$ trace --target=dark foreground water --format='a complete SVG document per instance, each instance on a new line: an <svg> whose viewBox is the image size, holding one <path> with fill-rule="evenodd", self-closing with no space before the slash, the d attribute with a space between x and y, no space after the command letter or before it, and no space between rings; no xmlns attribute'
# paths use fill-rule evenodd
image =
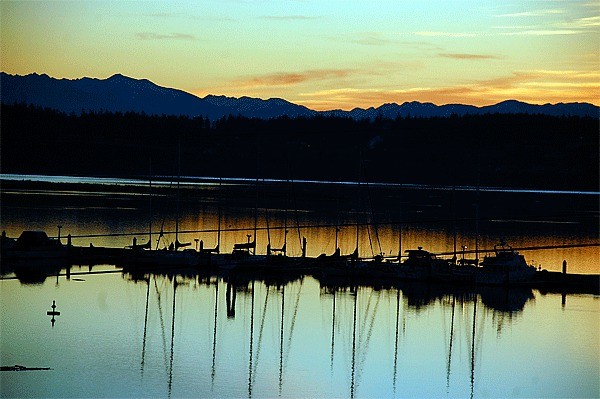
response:
<svg viewBox="0 0 600 399"><path fill-rule="evenodd" d="M82 274L50 276L41 284L24 284L8 275L0 282L0 364L52 368L46 371L0 371L1 397L596 397L600 396L600 298L596 295L566 295L529 290L484 289L464 291L422 284L406 284L390 287L338 287L310 276L267 282L241 276L205 276L186 271L131 276L105 264L92 269L107 274L87 274L88 267L71 269ZM75 245L128 245L134 235L144 242L151 221L153 230L173 231L177 213L188 242L198 237L213 247L217 240L216 227L221 219L221 246L226 251L252 233L255 220L258 228L259 253L269 240L277 247L284 241L284 225L291 254L299 254L299 237L307 237L311 256L334 251L336 226L341 226L337 242L345 254L356 248L356 221L372 226L359 228L359 246L364 257L379 252L390 254L419 245L436 252L452 252L455 232L458 246L489 248L502 237L514 246L535 246L593 243L598 241L598 196L590 193L488 192L342 186L284 185L212 184L183 189L178 202L173 200L173 190L154 188L151 202L146 187L84 185L37 188L2 184L2 227L12 237L27 229L43 229L56 236L59 224L63 235L72 234ZM527 260L557 271L565 258L571 272L599 273L598 247L524 251ZM53 327L48 315L53 300L59 312Z"/></svg>

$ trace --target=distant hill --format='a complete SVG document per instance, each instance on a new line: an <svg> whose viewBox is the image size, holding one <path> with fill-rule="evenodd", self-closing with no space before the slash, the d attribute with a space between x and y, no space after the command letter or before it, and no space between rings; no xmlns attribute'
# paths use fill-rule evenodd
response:
<svg viewBox="0 0 600 399"><path fill-rule="evenodd" d="M406 102L400 105L395 103L388 103L376 108L372 107L367 109L357 108L350 111L336 110L322 112L326 115L349 116L355 119L362 119L366 118L373 119L379 116L392 119L399 117L448 117L454 114L458 116L468 115L497 114L540 114L552 116L587 116L596 118L600 117L600 107L587 103L566 103L535 105L513 100L507 100L494 105L479 107L460 104L450 104L438 106L432 103Z"/></svg>
<svg viewBox="0 0 600 399"><path fill-rule="evenodd" d="M279 98L273 98L266 100L244 96L240 98L221 96L207 95L203 100L221 108L227 110L227 114L238 115L257 118L266 119L285 115L291 117L306 116L304 117L314 116L317 112L300 105L297 105Z"/></svg>
<svg viewBox="0 0 600 399"><path fill-rule="evenodd" d="M24 76L6 74L3 71L0 75L1 101L6 104L19 103L33 104L54 109L68 113L80 113L84 111L100 111L123 112L132 111L160 115L184 115L192 117L201 115L213 120L231 114L266 119L286 115L291 117L302 116L312 116L316 112L304 107L278 98L266 100L246 97L238 98L211 95L201 98L180 90L162 87L145 79L139 80L116 74L106 79L84 78L71 80L67 79L57 79L44 75L32 74Z"/></svg>
<svg viewBox="0 0 600 399"><path fill-rule="evenodd" d="M221 108L183 91L160 87L147 80L137 80L117 74L106 79L84 78L72 80L66 79L56 79L45 75L31 74L26 76L12 75L1 73L1 97L3 103L27 103L55 109L68 113L79 113L83 111L100 111L123 112L132 111L153 114L181 115L196 116L200 114L216 117L224 112Z"/></svg>
<svg viewBox="0 0 600 399"><path fill-rule="evenodd" d="M0 99L4 104L21 103L31 104L77 114L83 111L140 112L159 115L184 115L192 117L201 115L212 120L229 115L266 119L282 116L294 117L301 116L308 117L316 115L348 117L355 119L373 119L380 117L393 119L399 117L448 117L452 115L482 114L491 113L514 114L518 113L531 114L582 116L600 117L600 107L587 103L566 103L535 105L513 100L508 100L494 105L481 107L459 104L436 105L431 103L407 102L401 104L391 103L365 109L357 108L350 111L336 110L319 112L278 98L273 98L266 100L244 96L240 98L210 95L200 98L184 91L159 86L145 79L134 79L118 74L105 79L90 78L72 79L56 79L44 74L12 75L0 72Z"/></svg>
<svg viewBox="0 0 600 399"><path fill-rule="evenodd" d="M387 103L376 108L372 107L365 109L359 108L355 108L350 111L336 110L322 112L326 115L345 116L349 116L355 119L374 119L378 117L393 119L399 116L402 117L448 117L454 114L461 116L468 114L478 114L481 109L471 105L453 104L438 106L432 103L423 103L416 101L411 102L406 102L400 105L395 103Z"/></svg>

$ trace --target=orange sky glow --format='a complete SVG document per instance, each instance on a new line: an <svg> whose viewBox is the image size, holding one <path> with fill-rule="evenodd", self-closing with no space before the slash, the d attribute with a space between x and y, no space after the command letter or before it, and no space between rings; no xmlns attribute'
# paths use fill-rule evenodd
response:
<svg viewBox="0 0 600 399"><path fill-rule="evenodd" d="M263 1L217 0L201 2L105 2L6 1L0 2L1 70L12 74L45 73L56 78L108 77L118 72L137 79L148 79L161 86L176 88L201 96L209 94L266 98L278 97L318 110L364 108L393 102L418 101L438 104L461 103L482 106L512 99L538 104L564 102L587 102L600 105L600 2L587 0L507 1L434 0L425 2L399 1Z"/></svg>

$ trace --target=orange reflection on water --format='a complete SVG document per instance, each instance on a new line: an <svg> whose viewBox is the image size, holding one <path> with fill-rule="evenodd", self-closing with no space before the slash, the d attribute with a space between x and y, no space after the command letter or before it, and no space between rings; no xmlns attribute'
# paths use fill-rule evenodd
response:
<svg viewBox="0 0 600 399"><path fill-rule="evenodd" d="M480 259L502 240L515 248L526 248L598 243L597 218L597 202L591 201L590 196L510 193L495 193L481 194L481 213L485 216L479 223L474 216L475 193L463 191L455 202L453 191L400 189L393 187L372 189L372 212L356 197L357 187L303 186L305 191L292 202L288 187L261 187L260 196L253 185L240 185L235 187L199 186L186 192L179 205L175 194L166 191L148 196L146 188L122 188L104 195L79 189L76 196L62 195L63 189L57 191L33 189L35 199L20 192L2 192L2 227L10 237L18 237L23 230L43 230L56 238L60 224L63 244L71 233L73 245L119 247L130 245L134 236L139 243L148 241L151 228L153 247L164 248L175 240L176 220L179 219L179 242L190 242L192 247L199 247L201 239L205 248L214 248L219 242L221 252L231 252L234 244L256 240L257 253L264 254L269 243L272 248L281 248L285 242L288 256L301 256L303 238L307 239L307 256L313 257L325 253L332 254L338 246L342 254L350 254L358 247L360 256L369 257L379 254L392 257L419 246L431 252L451 257L455 249L459 258L463 256L474 258L476 248ZM600 246L521 251L528 262L551 271L561 270L563 260L567 261L568 271L575 273L600 273ZM164 233L159 241L159 230ZM454 204L463 205L455 210Z"/></svg>

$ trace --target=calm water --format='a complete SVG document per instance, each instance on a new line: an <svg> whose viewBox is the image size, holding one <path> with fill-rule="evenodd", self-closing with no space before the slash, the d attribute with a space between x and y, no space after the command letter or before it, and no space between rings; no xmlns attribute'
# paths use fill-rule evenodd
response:
<svg viewBox="0 0 600 399"><path fill-rule="evenodd" d="M1 397L506 397L600 397L600 297L592 295L565 295L528 290L491 289L465 292L448 291L434 285L408 284L395 287L328 287L312 276L276 284L217 276L200 276L189 273L131 276L106 265L93 268L107 274L85 274L89 269L75 267L69 280L64 275L48 277L43 284L27 285L11 278L0 281L1 329L1 364L53 368L48 371L0 372ZM456 230L458 246L489 248L502 237L515 247L598 242L598 195L570 193L510 193L363 187L265 186L258 190L251 184L212 185L183 190L177 206L171 191L154 191L151 205L144 187L131 192L131 187L63 187L59 190L2 189L2 227L12 237L27 229L43 229L54 235L62 224L62 235L72 234L76 245L122 246L131 243L132 235L89 237L96 234L133 233L144 242L151 219L153 230L173 231L178 207L183 230L205 231L185 234L185 240L201 239L213 247L217 239L216 229L220 213L223 231L220 244L226 251L252 233L255 221L260 229L256 241L280 246L287 226L290 254L300 253L299 237L307 236L310 256L334 250L336 225L341 225L338 241L343 253L356 248L356 221L373 225L359 230L359 247L365 256L381 251L390 254L419 245L436 252L452 252ZM524 251L526 258L550 270L558 270L566 258L571 272L599 273L598 247ZM53 328L47 312L54 300L60 313Z"/></svg>
<svg viewBox="0 0 600 399"><path fill-rule="evenodd" d="M600 358L599 299L590 295L568 295L563 305L561 295L526 291L522 292L486 291L476 294L435 293L430 287L416 285L378 291L368 287L335 291L321 288L319 282L310 277L278 287L256 282L237 286L234 317L228 312L226 283L222 280L206 282L180 276L152 276L146 281L134 282L118 273L50 279L40 286L21 286L17 280L2 281L2 363L53 368L49 371L1 372L2 397L309 397L597 397L599 392ZM60 313L53 328L46 313L54 299Z"/></svg>

